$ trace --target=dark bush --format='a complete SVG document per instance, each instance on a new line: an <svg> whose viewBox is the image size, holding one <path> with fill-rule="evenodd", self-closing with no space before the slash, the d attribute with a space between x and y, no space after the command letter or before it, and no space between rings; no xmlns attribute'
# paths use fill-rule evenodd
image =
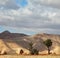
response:
<svg viewBox="0 0 60 58"><path fill-rule="evenodd" d="M38 52L40 52L36 49L32 49L30 52L31 55L38 55Z"/></svg>
<svg viewBox="0 0 60 58"><path fill-rule="evenodd" d="M20 53L21 54L25 53L24 52L21 48Z"/></svg>

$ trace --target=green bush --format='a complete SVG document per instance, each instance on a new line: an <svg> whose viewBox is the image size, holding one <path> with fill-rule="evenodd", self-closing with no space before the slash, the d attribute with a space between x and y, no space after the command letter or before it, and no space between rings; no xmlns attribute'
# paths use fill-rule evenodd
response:
<svg viewBox="0 0 60 58"><path fill-rule="evenodd" d="M38 55L38 52L40 52L36 49L32 49L30 52L31 55Z"/></svg>
<svg viewBox="0 0 60 58"><path fill-rule="evenodd" d="M48 49L48 54L50 54L50 47L52 46L52 42L51 39L48 39L43 42L46 46Z"/></svg>

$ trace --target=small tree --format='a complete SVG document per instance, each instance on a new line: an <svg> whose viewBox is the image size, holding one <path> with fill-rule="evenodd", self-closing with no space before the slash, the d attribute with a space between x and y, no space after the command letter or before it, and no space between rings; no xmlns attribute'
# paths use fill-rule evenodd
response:
<svg viewBox="0 0 60 58"><path fill-rule="evenodd" d="M48 54L50 54L50 47L52 46L52 42L51 39L48 39L44 41L44 44L47 46L48 50Z"/></svg>
<svg viewBox="0 0 60 58"><path fill-rule="evenodd" d="M20 53L21 54L25 53L24 52L21 48Z"/></svg>
<svg viewBox="0 0 60 58"><path fill-rule="evenodd" d="M37 49L33 49L33 43L31 43L33 42L29 43L30 48L29 48L31 56L32 55L38 55L38 50Z"/></svg>
<svg viewBox="0 0 60 58"><path fill-rule="evenodd" d="M32 49L31 54L34 55L38 55L38 52L40 52L36 49Z"/></svg>
<svg viewBox="0 0 60 58"><path fill-rule="evenodd" d="M28 49L31 50L33 49L33 43L31 41L29 44L30 48Z"/></svg>

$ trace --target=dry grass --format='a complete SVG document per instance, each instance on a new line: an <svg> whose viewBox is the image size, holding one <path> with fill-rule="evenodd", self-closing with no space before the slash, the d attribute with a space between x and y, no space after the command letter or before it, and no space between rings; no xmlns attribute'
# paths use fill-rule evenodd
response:
<svg viewBox="0 0 60 58"><path fill-rule="evenodd" d="M58 54L57 56L55 55L51 56L53 55L43 55L45 56L41 55L3 55L5 56L1 55L0 54L0 58L34 58L32 57L37 58L60 58L60 56Z"/></svg>

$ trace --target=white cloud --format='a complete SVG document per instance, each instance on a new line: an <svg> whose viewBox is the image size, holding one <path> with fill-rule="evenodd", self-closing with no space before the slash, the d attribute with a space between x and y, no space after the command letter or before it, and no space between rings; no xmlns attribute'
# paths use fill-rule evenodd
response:
<svg viewBox="0 0 60 58"><path fill-rule="evenodd" d="M32 10L31 12L30 10L26 8L27 9L23 9L23 14L27 15L25 14L30 15L32 14Z"/></svg>
<svg viewBox="0 0 60 58"><path fill-rule="evenodd" d="M5 9L18 9L19 7L17 3L16 4L16 0L0 0L0 8Z"/></svg>
<svg viewBox="0 0 60 58"><path fill-rule="evenodd" d="M30 2L36 6L36 5L40 5L49 6L57 8L60 8L60 0L29 0Z"/></svg>
<svg viewBox="0 0 60 58"><path fill-rule="evenodd" d="M2 26L6 26L14 28L16 27L17 29L20 28L18 29L23 30L27 32L27 31L34 32L40 32L38 31L43 32L58 33L58 30L60 33L59 29L60 29L59 25L60 27L60 9L58 9L60 6L58 7L59 2L57 5L57 2L59 1L55 0L30 0L28 1L28 5L27 6L23 8L22 6L21 8L16 4L15 0L8 0L4 1L6 0L2 1L2 0L1 1L0 6L4 8L1 8L0 11L0 25ZM1 4L1 3L5 3L5 5ZM54 7L49 7L52 6ZM55 7L57 8L54 8Z"/></svg>
<svg viewBox="0 0 60 58"><path fill-rule="evenodd" d="M0 0L0 5L4 5L8 0Z"/></svg>

